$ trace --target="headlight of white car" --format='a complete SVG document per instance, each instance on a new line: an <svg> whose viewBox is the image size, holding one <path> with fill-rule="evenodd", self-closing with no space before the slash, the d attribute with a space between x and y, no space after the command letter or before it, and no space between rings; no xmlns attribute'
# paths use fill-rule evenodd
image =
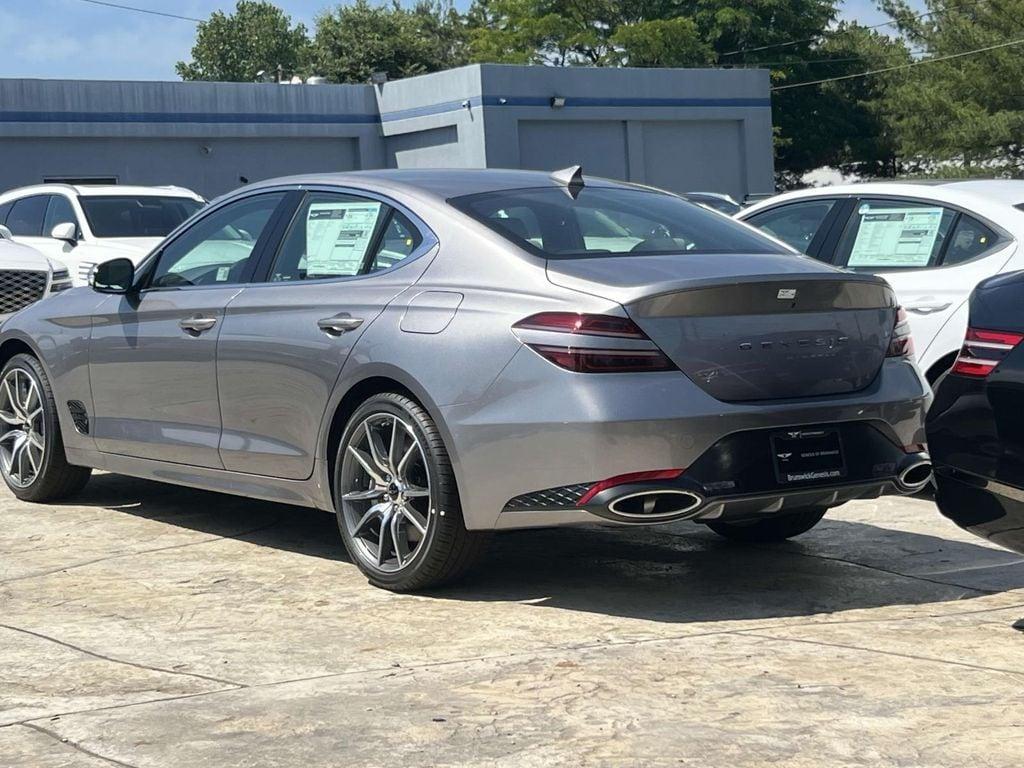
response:
<svg viewBox="0 0 1024 768"><path fill-rule="evenodd" d="M50 293L53 293L69 289L73 286L68 269L62 264L51 259L49 260L52 271L50 289Z"/></svg>

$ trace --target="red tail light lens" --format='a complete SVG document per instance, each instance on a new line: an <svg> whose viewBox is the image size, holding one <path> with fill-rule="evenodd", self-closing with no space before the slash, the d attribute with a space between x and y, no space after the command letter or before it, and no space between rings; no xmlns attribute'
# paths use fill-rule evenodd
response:
<svg viewBox="0 0 1024 768"><path fill-rule="evenodd" d="M639 339L648 339L646 335L632 320L623 317L565 312L544 312L529 317L515 324L515 328L522 329L543 330L594 336L600 336Z"/></svg>
<svg viewBox="0 0 1024 768"><path fill-rule="evenodd" d="M659 350L623 350L564 347L530 344L530 348L554 364L571 371L581 373L617 373L673 370L675 366Z"/></svg>
<svg viewBox="0 0 1024 768"><path fill-rule="evenodd" d="M960 375L978 378L987 377L999 364L1024 338L1024 334L969 328L959 355L951 371Z"/></svg>
<svg viewBox="0 0 1024 768"><path fill-rule="evenodd" d="M903 307L897 307L894 329L887 352L887 357L905 357L912 358L914 354L914 346L907 314Z"/></svg>
<svg viewBox="0 0 1024 768"><path fill-rule="evenodd" d="M616 476L600 481L591 486L577 502L577 507L583 507L595 496L603 491L616 486L655 480L670 480L679 477L686 469L662 469L629 473Z"/></svg>
<svg viewBox="0 0 1024 768"><path fill-rule="evenodd" d="M594 348L590 347L533 343L527 342L528 346L548 361L564 369L579 373L620 373L665 371L676 370L676 365L658 348ZM650 341L649 337L629 318L615 316L561 312L544 312L529 317L516 323L513 328L520 330L544 331L590 337L608 337L641 341Z"/></svg>

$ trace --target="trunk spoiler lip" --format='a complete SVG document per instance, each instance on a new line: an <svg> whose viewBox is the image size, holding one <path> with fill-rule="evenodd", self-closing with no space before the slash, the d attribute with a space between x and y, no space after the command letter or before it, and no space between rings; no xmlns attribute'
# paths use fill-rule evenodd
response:
<svg viewBox="0 0 1024 768"><path fill-rule="evenodd" d="M703 280L698 284L682 286L622 303L628 314L636 319L664 317L700 317L793 314L871 310L896 310L898 304L895 292L886 281L873 275L857 276L825 274L795 277L788 275L753 276L725 281ZM831 287L838 283L843 287L836 293Z"/></svg>

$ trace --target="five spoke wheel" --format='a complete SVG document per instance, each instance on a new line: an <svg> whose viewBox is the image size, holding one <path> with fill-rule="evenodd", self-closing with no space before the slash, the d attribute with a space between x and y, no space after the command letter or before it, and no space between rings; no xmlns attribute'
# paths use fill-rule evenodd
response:
<svg viewBox="0 0 1024 768"><path fill-rule="evenodd" d="M424 450L411 425L393 413L381 412L368 415L351 433L343 450L340 481L341 503L344 523L360 557L380 570L392 572L402 569L415 559L427 534L431 519L430 474Z"/></svg>
<svg viewBox="0 0 1024 768"><path fill-rule="evenodd" d="M37 384L27 372L18 368L11 368L0 382L0 467L10 484L23 489L35 481L43 465L46 439L42 400Z"/></svg>

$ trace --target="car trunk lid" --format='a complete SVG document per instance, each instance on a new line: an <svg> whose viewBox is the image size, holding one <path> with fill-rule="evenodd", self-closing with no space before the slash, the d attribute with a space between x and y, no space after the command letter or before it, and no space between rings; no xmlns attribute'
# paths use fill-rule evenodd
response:
<svg viewBox="0 0 1024 768"><path fill-rule="evenodd" d="M715 398L730 402L811 397L852 392L868 387L882 365L895 323L896 300L887 282L872 275L846 273L799 256L771 255L685 255L548 261L548 274L551 281L620 302L634 321L690 379Z"/></svg>

